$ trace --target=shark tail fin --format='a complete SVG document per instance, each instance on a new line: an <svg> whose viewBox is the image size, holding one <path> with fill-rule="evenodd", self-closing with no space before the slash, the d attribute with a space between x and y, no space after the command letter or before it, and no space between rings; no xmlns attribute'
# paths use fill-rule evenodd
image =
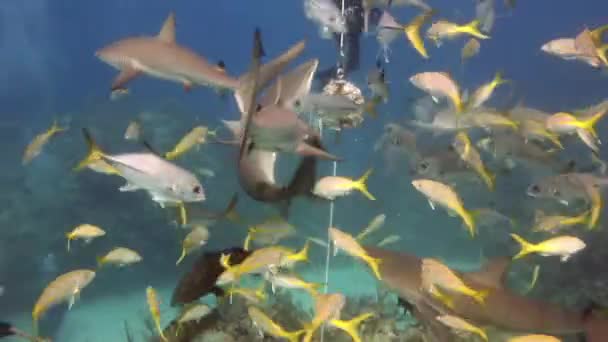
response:
<svg viewBox="0 0 608 342"><path fill-rule="evenodd" d="M512 259L519 259L535 251L535 245L532 244L527 241L520 236L516 234L510 234L513 239L520 244L521 249L520 252Z"/></svg>
<svg viewBox="0 0 608 342"><path fill-rule="evenodd" d="M85 158L80 161L73 169L75 171L79 171L85 168L95 162L100 160L104 157L104 153L94 140L88 129L85 128L81 129L88 147L88 152Z"/></svg>
<svg viewBox="0 0 608 342"><path fill-rule="evenodd" d="M360 323L369 318L375 315L370 312L359 315L351 320L346 321L335 319L331 320L330 324L346 332L353 340L353 342L363 342L357 330Z"/></svg>

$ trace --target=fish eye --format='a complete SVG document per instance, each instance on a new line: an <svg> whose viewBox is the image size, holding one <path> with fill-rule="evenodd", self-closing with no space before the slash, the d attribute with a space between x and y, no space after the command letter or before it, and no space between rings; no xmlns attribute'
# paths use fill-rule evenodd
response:
<svg viewBox="0 0 608 342"><path fill-rule="evenodd" d="M539 186L535 184L536 185L532 185L530 188L531 192L535 193L539 193L540 192L540 188Z"/></svg>
<svg viewBox="0 0 608 342"><path fill-rule="evenodd" d="M557 197L560 197L561 196L561 192L557 189L553 189L553 195Z"/></svg>
<svg viewBox="0 0 608 342"><path fill-rule="evenodd" d="M201 188L201 187L197 185L197 187L196 185L193 189L193 192L197 194L200 194L202 189Z"/></svg>
<svg viewBox="0 0 608 342"><path fill-rule="evenodd" d="M301 106L301 102L300 100L296 100L294 103L295 108L296 107L300 107Z"/></svg>
<svg viewBox="0 0 608 342"><path fill-rule="evenodd" d="M424 171L425 170L427 170L429 166L428 162L424 161L419 164L419 168Z"/></svg>

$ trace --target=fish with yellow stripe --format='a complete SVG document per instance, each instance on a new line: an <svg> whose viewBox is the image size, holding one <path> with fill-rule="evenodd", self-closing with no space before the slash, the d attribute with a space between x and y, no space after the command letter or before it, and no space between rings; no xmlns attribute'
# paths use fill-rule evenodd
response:
<svg viewBox="0 0 608 342"><path fill-rule="evenodd" d="M28 145L25 150L22 160L22 165L27 165L42 152L43 148L50 140L53 137L59 133L66 131L68 128L59 126L56 120L54 120L50 128L46 131L37 135Z"/></svg>
<svg viewBox="0 0 608 342"><path fill-rule="evenodd" d="M154 322L157 331L159 335L163 341L168 341L164 334L160 324L161 323L160 308L160 304L157 293L153 287L149 286L146 289L146 295L148 306Z"/></svg>
<svg viewBox="0 0 608 342"><path fill-rule="evenodd" d="M366 182L374 170L370 169L362 176L358 180L353 180L349 178L338 176L327 176L318 180L313 189L313 194L319 197L330 200L350 194L353 190L357 190L364 194L369 200L377 200L368 190Z"/></svg>
<svg viewBox="0 0 608 342"><path fill-rule="evenodd" d="M520 244L521 250L513 259L519 259L529 254L536 253L545 256L559 256L562 263L565 262L574 254L580 251L586 247L586 244L580 238L565 235L549 239L536 244L530 243L517 234L511 234L511 237Z"/></svg>
<svg viewBox="0 0 608 342"><path fill-rule="evenodd" d="M485 304L485 300L489 294L489 290L485 289L476 289L472 288L463 282L457 274L439 260L431 258L426 258L422 260L422 265L421 280L423 289L441 288L440 289L450 293L460 294L469 297L481 305Z"/></svg>
<svg viewBox="0 0 608 342"><path fill-rule="evenodd" d="M381 259L374 258L368 255L364 248L360 245L356 239L349 234L342 231L334 227L329 227L329 236L334 245L336 255L337 250L342 250L353 257L361 260L368 264L377 278L381 281L382 277L379 268L381 261Z"/></svg>
<svg viewBox="0 0 608 342"><path fill-rule="evenodd" d="M291 332L286 331L282 326L275 322L257 307L251 306L248 309L248 313L255 327L259 330L262 337L265 333L271 336L278 338L282 338L286 339L291 342L298 342L300 337L306 330L299 330Z"/></svg>
<svg viewBox="0 0 608 342"><path fill-rule="evenodd" d="M479 29L480 21L478 20L474 20L464 25L460 25L444 20L439 20L431 25L431 27L427 30L426 35L427 37L435 42L437 46L441 45L442 40L449 39L454 39L461 36L468 35L480 39L489 39L490 37L482 33Z"/></svg>
<svg viewBox="0 0 608 342"><path fill-rule="evenodd" d="M466 133L462 131L455 136L452 146L464 162L477 173L484 182L490 191L493 191L495 187L495 175L486 168L482 160L479 152L475 147Z"/></svg>
<svg viewBox="0 0 608 342"><path fill-rule="evenodd" d="M165 154L165 158L168 160L172 160L176 159L190 150L195 147L198 148L207 141L207 136L216 136L216 131L210 131L207 127L203 126L197 126L183 136L173 149Z"/></svg>

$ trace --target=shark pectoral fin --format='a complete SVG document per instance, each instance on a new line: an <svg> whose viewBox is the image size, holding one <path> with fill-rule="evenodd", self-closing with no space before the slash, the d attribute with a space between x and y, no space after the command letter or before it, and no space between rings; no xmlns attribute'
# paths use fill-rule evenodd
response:
<svg viewBox="0 0 608 342"><path fill-rule="evenodd" d="M120 89L126 89L126 84L141 74L141 73L138 69L128 67L121 70L119 74L117 75L112 84L111 89L113 91Z"/></svg>
<svg viewBox="0 0 608 342"><path fill-rule="evenodd" d="M323 149L315 147L303 141L296 146L295 152L300 155L305 156L311 156L331 160L341 160L340 158L323 150Z"/></svg>
<svg viewBox="0 0 608 342"><path fill-rule="evenodd" d="M481 285L485 287L496 288L503 288L508 267L510 266L511 260L510 258L497 258L491 260L484 265L482 267L479 271L471 272L466 274L466 279L472 281Z"/></svg>

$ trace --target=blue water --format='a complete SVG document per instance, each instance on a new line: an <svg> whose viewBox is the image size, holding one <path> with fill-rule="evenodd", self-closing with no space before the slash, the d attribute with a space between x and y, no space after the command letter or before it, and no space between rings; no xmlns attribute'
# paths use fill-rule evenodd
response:
<svg viewBox="0 0 608 342"><path fill-rule="evenodd" d="M84 291L82 304L137 292L141 306L124 310L146 313L143 289L150 284L163 288L167 305L172 287L195 257L191 255L179 269L174 266L183 232L176 232L169 216L142 192L122 193L116 190L124 181L91 172L75 173L70 169L86 152L79 128L88 126L107 151L135 151L138 147L121 139L128 122L146 111L152 124L145 127L154 145L165 151L196 123L217 128L221 119L238 119L238 113L231 97L222 100L210 89L196 88L186 94L180 85L143 76L130 84L131 95L120 101L110 102L107 91L116 71L93 56L96 49L127 36L156 34L170 10L177 14L177 43L187 46L213 62L224 61L230 75L242 75L249 66L252 31L260 27L268 56L275 56L297 41L305 38L307 46L298 62L319 57L321 70L336 63L335 41L320 39L316 25L305 18L300 1L164 1L142 0L96 1L4 0L0 6L1 23L0 148L3 161L0 173L0 286L5 287L0 299L0 318L19 319L19 324L28 331L30 322L26 319L43 287L58 275L76 268L95 267L95 257L120 244L140 251L145 261L130 268L100 272L92 285ZM515 97L529 106L552 112L581 108L604 100L608 83L606 74L579 62L561 60L540 52L540 46L549 40L606 24L607 1L519 1L516 9L510 13L497 0L498 16L490 40L483 42L480 55L469 61L463 71L460 67L461 39L436 48L426 41L431 60L423 61L402 37L393 42L390 63L385 67L391 90L391 102L381 106L379 119L366 118L362 127L343 132L338 143L331 134L324 137L329 151L345 159L338 166L338 174L355 178L371 167L376 170L369 183L370 191L379 199L373 203L357 193L336 202L334 225L355 235L377 214L385 213L388 218L380 236L400 235L403 239L389 248L427 256L438 256L461 266L476 265L489 256L513 253L516 247L499 227L471 241L457 220L440 211L431 211L423 198L411 186L407 168L388 173L381 154L372 150L386 123L412 119L410 101L423 94L408 82L410 76L421 71L450 71L462 86L470 89L489 80L500 69L513 82ZM242 244L248 226L276 213L274 208L251 200L240 190L235 170L236 149L209 143L178 163L186 168L205 167L213 170L217 176L202 180L208 197L205 205L216 210L224 207L233 192L240 192L239 213L247 219L244 226L224 221L210 228L211 238L204 250L214 250ZM491 195L475 196L479 189L464 189L473 208L495 203L497 208L525 222L532 213L526 206L532 203L523 193L530 180L517 177L506 179L499 179L499 191ZM302 236L325 238L329 212L328 203L298 200L292 205L290 221ZM70 131L51 140L39 157L26 167L21 165L22 152L34 136L48 128L54 118L70 126ZM65 252L65 232L86 221L105 228L109 235L86 246L76 241L73 253ZM431 6L440 10L439 16L466 23L474 14L473 0L429 0ZM373 34L362 36L360 69L348 77L364 90L366 72L373 67L379 47ZM66 309L58 308L45 316L42 327L48 336L59 332ZM587 277L598 280L596 272L564 267L576 280L567 285L574 288ZM553 295L560 291L552 285L560 266L549 262L543 283ZM312 250L311 272L321 274L326 253L320 248ZM392 9L391 13L402 22L407 22L419 11L410 7ZM493 102L504 106L510 92L501 89ZM332 163L320 162L319 175L330 175ZM352 268L352 260L341 257L334 266ZM280 179L288 179L290 166L282 164ZM304 240L296 237L286 244L299 249ZM604 136L606 123L600 123L600 136ZM605 230L594 236L605 241ZM61 330L79 329L75 326L62 326ZM62 342L82 341L63 337ZM336 286L331 290L349 292ZM101 324L112 324L109 318Z"/></svg>

